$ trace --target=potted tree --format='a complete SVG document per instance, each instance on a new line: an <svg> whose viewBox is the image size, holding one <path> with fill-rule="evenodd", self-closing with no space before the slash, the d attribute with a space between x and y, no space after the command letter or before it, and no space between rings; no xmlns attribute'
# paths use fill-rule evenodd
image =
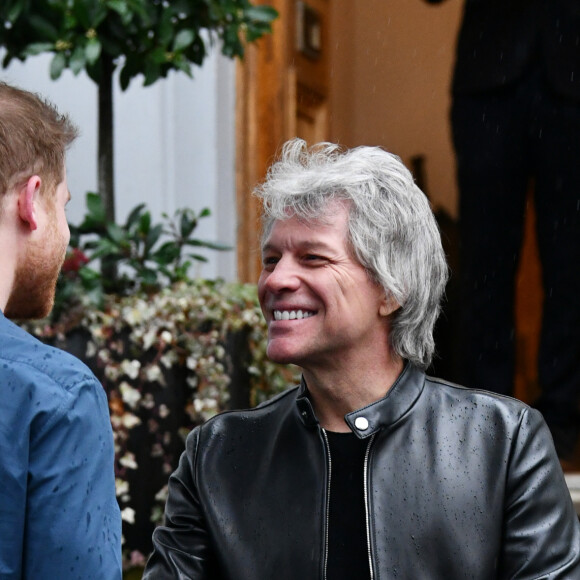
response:
<svg viewBox="0 0 580 580"><path fill-rule="evenodd" d="M24 60L40 53L53 53L50 69L51 78L58 79L67 67L76 75L84 70L98 86L98 187L108 220L115 222L113 150L113 75L118 68L121 89L125 90L134 77L141 76L146 87L174 71L181 71L191 76L193 66L201 66L208 53L208 45L218 39L223 54L230 57L243 57L245 42L252 42L271 30L271 23L278 13L268 5L255 6L248 0L77 0L3 0L0 4L0 44L6 52L3 62L4 68L14 59Z"/></svg>

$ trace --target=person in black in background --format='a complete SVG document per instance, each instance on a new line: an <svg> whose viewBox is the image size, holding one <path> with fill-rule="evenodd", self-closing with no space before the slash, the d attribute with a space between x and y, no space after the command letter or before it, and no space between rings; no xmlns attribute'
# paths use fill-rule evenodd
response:
<svg viewBox="0 0 580 580"><path fill-rule="evenodd" d="M453 98L451 117L460 195L460 310L459 365L463 370L457 380L463 384L512 395L514 380L514 300L515 278L522 242L527 189L533 187L544 297L538 368L541 396L535 405L544 415L552 433L561 460L572 457L579 434L580 356L580 4L577 0L466 0L458 41L452 88ZM444 0L425 0L434 5Z"/></svg>

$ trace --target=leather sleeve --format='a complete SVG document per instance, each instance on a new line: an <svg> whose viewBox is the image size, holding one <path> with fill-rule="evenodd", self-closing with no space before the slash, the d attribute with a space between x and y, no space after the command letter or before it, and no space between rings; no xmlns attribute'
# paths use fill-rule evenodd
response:
<svg viewBox="0 0 580 580"><path fill-rule="evenodd" d="M501 579L580 579L580 526L548 429L539 412L527 407L522 413L519 427L513 438L506 485L505 527L502 552L503 559L499 566Z"/></svg>
<svg viewBox="0 0 580 580"><path fill-rule="evenodd" d="M201 428L197 427L189 435L186 442L186 449L182 455L177 469L170 477L168 487L168 497L165 510L165 524L156 528L153 534L153 542L154 550L148 561L143 577L144 580L151 579L155 580L185 578L192 580L216 580L220 577L216 572L209 534L198 495L195 466Z"/></svg>

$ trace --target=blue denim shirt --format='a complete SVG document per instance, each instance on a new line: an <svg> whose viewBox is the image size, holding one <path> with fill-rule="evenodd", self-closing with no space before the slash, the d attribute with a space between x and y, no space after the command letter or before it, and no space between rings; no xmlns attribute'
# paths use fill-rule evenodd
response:
<svg viewBox="0 0 580 580"><path fill-rule="evenodd" d="M89 579L117 580L121 578L121 517L115 494L113 440L106 396L102 386L86 366L68 353L45 345L5 318L0 311L0 579Z"/></svg>

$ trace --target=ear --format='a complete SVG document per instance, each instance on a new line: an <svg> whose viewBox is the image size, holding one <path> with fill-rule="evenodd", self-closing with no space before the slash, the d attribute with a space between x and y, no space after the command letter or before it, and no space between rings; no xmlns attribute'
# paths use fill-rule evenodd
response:
<svg viewBox="0 0 580 580"><path fill-rule="evenodd" d="M34 175L28 179L26 183L21 189L19 193L18 206L20 219L27 224L31 231L36 230L38 226L36 218L36 205L38 202L38 197L42 181L38 175Z"/></svg>
<svg viewBox="0 0 580 580"><path fill-rule="evenodd" d="M400 308L400 305L391 297L385 296L381 302L379 306L379 315L383 317L387 317L394 312Z"/></svg>

